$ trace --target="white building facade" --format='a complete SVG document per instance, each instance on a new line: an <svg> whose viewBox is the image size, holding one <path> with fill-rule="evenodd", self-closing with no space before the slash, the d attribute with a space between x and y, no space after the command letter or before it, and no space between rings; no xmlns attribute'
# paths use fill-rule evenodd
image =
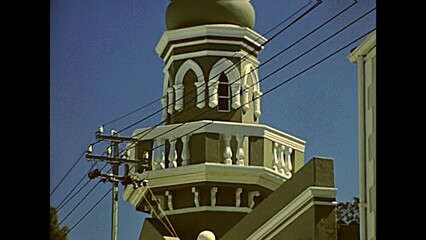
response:
<svg viewBox="0 0 426 240"><path fill-rule="evenodd" d="M358 83L359 123L359 168L360 190L360 240L376 240L376 31L374 31L355 49L351 52L348 58L350 62L358 64Z"/></svg>

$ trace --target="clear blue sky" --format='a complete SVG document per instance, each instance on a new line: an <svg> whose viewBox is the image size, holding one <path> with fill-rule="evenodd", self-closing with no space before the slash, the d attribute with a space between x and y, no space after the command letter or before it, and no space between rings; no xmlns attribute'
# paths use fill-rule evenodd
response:
<svg viewBox="0 0 426 240"><path fill-rule="evenodd" d="M95 131L99 125L137 108L161 96L163 83L163 63L154 50L165 28L165 13L169 0L105 0L101 1L87 0L51 0L50 19L50 102L50 139L50 190L54 187L76 160L89 143L95 140ZM351 201L358 193L357 66L347 60L348 51L357 45L360 41L288 84L263 97L261 122L303 139L307 141L305 163L315 155L335 158L335 179L338 190L338 201ZM368 16L323 46L262 83L261 88L264 92L281 81L285 80L335 50L375 27L375 11ZM263 62L278 51L284 48L350 4L352 0L326 0L317 9L266 46L259 58ZM353 8L324 28L258 71L261 78L375 6L376 0L361 0ZM308 0L251 0L256 12L255 30L260 33L265 32L309 2ZM84 221L70 233L70 240L110 239L111 199L109 195ZM138 238L143 220L146 215L138 212L120 197L119 240L132 240ZM51 205L56 206L91 166L84 158L51 198ZM110 188L112 184L100 184L86 200L63 224L71 226ZM123 128L161 107L159 101L155 106L109 126L105 130ZM59 212L61 220L94 184L94 179L84 191ZM149 127L160 122L162 116L158 115L140 124L136 128ZM124 133L130 135L134 128Z"/></svg>

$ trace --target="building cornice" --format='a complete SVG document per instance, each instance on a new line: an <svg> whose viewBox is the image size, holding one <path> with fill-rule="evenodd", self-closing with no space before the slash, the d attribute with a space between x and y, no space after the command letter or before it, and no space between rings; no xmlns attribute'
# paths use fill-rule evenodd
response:
<svg viewBox="0 0 426 240"><path fill-rule="evenodd" d="M206 163L184 166L177 168L158 169L154 171L150 171L139 174L136 175L138 179L144 179L148 180L150 189L167 187L168 188L173 188L173 186L206 182L238 184L257 185L273 191L275 190L283 183L287 180L284 176L276 172L269 168L260 166L245 166L229 165L217 163L212 163L206 162ZM125 194L129 196L135 193L129 193Z"/></svg>
<svg viewBox="0 0 426 240"><path fill-rule="evenodd" d="M177 41L205 36L214 36L245 39L249 42L258 47L262 48L263 44L268 40L250 28L229 24L211 24L209 25L205 25L172 30L164 32L158 44L157 43L156 52L160 57L166 49L169 43L173 41Z"/></svg>
<svg viewBox="0 0 426 240"><path fill-rule="evenodd" d="M172 55L172 53L175 49L179 48L188 47L192 47L197 45L210 44L218 44L233 45L240 46L248 50L248 52L256 54L259 54L259 51L258 51L252 47L245 43L241 41L230 40L208 39L201 39L203 40L198 40L185 42L181 43L171 44L163 58L163 60L167 62Z"/></svg>

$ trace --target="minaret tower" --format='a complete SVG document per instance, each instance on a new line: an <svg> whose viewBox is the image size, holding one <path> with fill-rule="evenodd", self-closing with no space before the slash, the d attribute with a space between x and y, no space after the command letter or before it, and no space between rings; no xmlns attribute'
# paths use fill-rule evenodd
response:
<svg viewBox="0 0 426 240"><path fill-rule="evenodd" d="M170 224L180 239L196 239L199 233L205 230L213 232L217 239L222 236L282 184L288 180L303 164L305 141L268 126L260 124L262 95L257 68L259 64L257 56L262 50L266 39L254 30L255 12L249 0L171 0L166 13L167 30L161 38L156 48L156 53L165 61L162 104L164 108L162 118L166 124L157 128L136 129L132 136L138 140L137 146L130 151L132 159L148 158L152 165L152 170L143 172L131 168L130 173L135 179L145 179L149 188L127 185L123 198L135 206L137 210L151 214L151 218L145 220L141 234L141 239L164 239L164 236L172 236ZM159 201L153 202L153 194Z"/></svg>

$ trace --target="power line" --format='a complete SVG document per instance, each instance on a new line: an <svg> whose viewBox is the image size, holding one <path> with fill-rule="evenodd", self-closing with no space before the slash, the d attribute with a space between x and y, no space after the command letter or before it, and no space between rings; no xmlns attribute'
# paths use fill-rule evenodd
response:
<svg viewBox="0 0 426 240"><path fill-rule="evenodd" d="M370 13L376 9L374 8L372 9L353 21L316 45L302 54L292 60L261 79L260 79L258 83L253 83L250 87L254 85L262 82L283 69L289 65L302 57L315 49L337 35L343 31L363 18ZM297 41L293 44L266 61L266 63L272 59L276 57L295 45L299 42L331 21L354 5L354 3L349 6L336 15L325 22L320 26L315 29ZM184 125L186 123L181 123L181 124L158 135L153 138L157 138L162 136ZM154 126L154 128L149 129L148 133L142 132L137 134L133 136L133 137L146 133L139 138L146 136L150 132L158 126ZM148 151L157 149L157 148L166 145L162 144ZM203 112L195 117L197 118L205 114L205 112ZM128 147L124 150L128 150L135 147L135 146L131 147ZM236 93L235 95L230 97L231 98L237 95ZM182 112L178 112L177 114L184 113ZM132 143L134 146L137 143ZM243 77L248 74L247 72ZM236 81L242 78L237 79ZM251 101L250 102L254 101L254 99ZM242 106L238 107L241 108Z"/></svg>
<svg viewBox="0 0 426 240"><path fill-rule="evenodd" d="M173 237L177 237L177 235L175 235L173 231L170 230L166 223L165 223L154 209L154 208L151 204L149 200L147 199L145 195L143 195L143 197L153 211L152 211L159 221L164 225L167 230Z"/></svg>
<svg viewBox="0 0 426 240"><path fill-rule="evenodd" d="M356 39L352 41L346 45L335 51L326 57L322 59L314 64L290 78L285 81L284 81L270 89L263 93L265 95L273 91L294 79L313 68L340 52L359 40L360 40L365 37L373 31L376 29L374 28Z"/></svg>
<svg viewBox="0 0 426 240"><path fill-rule="evenodd" d="M75 161L73 165L62 178L55 187L50 194L51 197L52 195L58 188L68 176L75 167L81 160L85 154L86 152L86 150L84 150L78 159ZM93 145L98 143L101 141L97 141L94 143L92 143Z"/></svg>
<svg viewBox="0 0 426 240"><path fill-rule="evenodd" d="M62 208L69 202L91 182L89 179L72 197L67 200L67 199L81 182L88 177L87 176L86 173L75 186L70 192L63 200L58 206L58 211ZM105 165L99 170L102 171L107 166L106 162ZM92 170L95 165L95 162L89 170L90 171Z"/></svg>
<svg viewBox="0 0 426 240"><path fill-rule="evenodd" d="M295 12L285 19L272 28L266 32L261 35L267 36L270 32L271 32L287 21L291 18L297 14L312 3L312 0L308 0L310 1Z"/></svg>
<svg viewBox="0 0 426 240"><path fill-rule="evenodd" d="M154 100L147 104L143 105L143 106L136 109L125 114L110 121L103 124L105 126L111 124L129 116L150 106L156 103L160 100L161 100L161 97Z"/></svg>
<svg viewBox="0 0 426 240"><path fill-rule="evenodd" d="M100 182L101 184L102 180L101 180L97 182L86 194L77 204L62 220L59 224L59 225L67 219L77 208L93 191ZM109 172L111 169L108 171Z"/></svg>
<svg viewBox="0 0 426 240"><path fill-rule="evenodd" d="M317 2L310 8L300 16L294 20L293 21L293 22L275 34L270 38L269 38L267 42L263 43L266 44L268 42L270 42L281 34L294 24L300 20L304 17L309 13L312 11L321 4L324 2L321 0L317 0Z"/></svg>
<svg viewBox="0 0 426 240"><path fill-rule="evenodd" d="M177 233L174 228L171 222L168 217L165 213L160 204L154 193L152 191L150 187L148 185L148 190L151 194L157 204L160 211L160 214L161 212L170 226L172 230L176 236L177 237L178 237Z"/></svg>
<svg viewBox="0 0 426 240"><path fill-rule="evenodd" d="M68 171L62 178L50 194L51 197L52 195L58 188L63 182L70 173L81 160L85 154L86 151L83 151L83 152L80 156L75 162L73 165Z"/></svg>
<svg viewBox="0 0 426 240"><path fill-rule="evenodd" d="M87 213L76 222L78 223L76 223L70 228L69 232L71 232L85 217L98 205L99 205L102 200L106 198L105 197L113 190L111 189L107 191L99 201L98 199L98 203L97 201L88 212L85 212Z"/></svg>

